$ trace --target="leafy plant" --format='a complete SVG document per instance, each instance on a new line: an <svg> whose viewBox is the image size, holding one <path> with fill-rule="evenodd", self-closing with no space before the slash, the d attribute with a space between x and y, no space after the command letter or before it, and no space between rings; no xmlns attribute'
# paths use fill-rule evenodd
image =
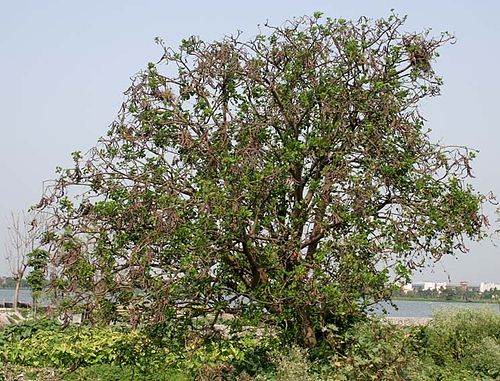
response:
<svg viewBox="0 0 500 381"><path fill-rule="evenodd" d="M36 333L40 331L51 332L56 332L60 331L61 326L56 320L50 319L42 318L40 319L30 319L21 321L20 323L7 325L0 330L0 345L4 345L9 343L23 340L31 338Z"/></svg>
<svg viewBox="0 0 500 381"><path fill-rule="evenodd" d="M194 325L202 332L230 313L233 329L270 323L281 328L286 340L310 348L326 340L331 326L347 329L363 316L368 305L390 297L394 282L410 277L411 271L465 246L464 238L481 239L484 220L480 209L485 197L467 184L473 151L433 143L417 110L421 99L437 95L442 81L431 68L438 49L452 37L402 32L404 20L392 14L387 19L350 21L316 16L297 18L245 42L238 36L207 43L195 37L184 40L177 51L158 43L164 50L161 61L135 76L122 111L104 138L86 155L74 153L74 168L60 169L60 176L44 195L38 207L50 211L49 230L44 237L50 253L53 291L71 296L75 304L85 305L90 320L108 322L116 318L119 309L133 327L143 323L173 321L184 329ZM174 69L162 75L162 64Z"/></svg>
<svg viewBox="0 0 500 381"><path fill-rule="evenodd" d="M327 344L307 350L298 346L288 346L275 335L256 335L250 332L245 336L228 338L213 336L210 341L194 330L183 348L177 346L169 347L168 341L153 341L142 330L126 330L115 327L71 327L63 331L60 325L49 321L26 322L22 325L9 327L2 331L0 351L4 365L3 374L7 380L22 374L25 379L42 380L183 380L293 381L324 380L381 380L434 381L493 380L499 377L499 315L485 311L463 311L458 313L440 313L430 325L421 327L399 327L377 319L357 323L346 331L332 329Z"/></svg>
<svg viewBox="0 0 500 381"><path fill-rule="evenodd" d="M66 381L150 381L189 381L182 372L173 370L165 369L152 373L144 374L138 373L135 371L133 366L120 366L114 365L102 364L100 365L95 365L79 369L77 371L65 374L63 378Z"/></svg>
<svg viewBox="0 0 500 381"><path fill-rule="evenodd" d="M31 289L32 293L33 303L36 310L39 299L46 284L46 279L47 265L49 261L48 255L48 251L38 248L27 254L28 259L27 266L32 268L26 280Z"/></svg>
<svg viewBox="0 0 500 381"><path fill-rule="evenodd" d="M333 374L341 380L419 380L418 374L421 363L418 357L418 350L420 342L418 329L410 327L398 327L380 320L371 320L358 323L345 333L336 339L340 350L333 353L327 373Z"/></svg>
<svg viewBox="0 0 500 381"><path fill-rule="evenodd" d="M424 353L439 367L452 367L461 368L493 378L500 377L500 363L499 359L500 353L500 314L490 310L485 309L477 311L469 310L447 311L443 310L435 314L432 322L425 330L425 342L423 346Z"/></svg>
<svg viewBox="0 0 500 381"><path fill-rule="evenodd" d="M500 378L500 339L491 337L484 337L480 342L471 346L470 351L467 357L463 359L464 367L470 369L478 373L491 377L492 379L496 379Z"/></svg>
<svg viewBox="0 0 500 381"><path fill-rule="evenodd" d="M50 325L43 328L36 324L26 324L12 329L8 329L3 335L5 341L1 351L2 356L6 362L25 366L46 367L60 369L75 369L88 366L103 364L126 366L133 366L134 370L140 373L146 373L153 372L159 365L163 366L168 363L169 353L151 344L147 337L138 331L122 331L110 328L73 327L67 330L55 329Z"/></svg>
<svg viewBox="0 0 500 381"><path fill-rule="evenodd" d="M285 352L277 353L274 359L275 369L275 381L314 381L319 379L313 375L307 351L297 346L293 346Z"/></svg>

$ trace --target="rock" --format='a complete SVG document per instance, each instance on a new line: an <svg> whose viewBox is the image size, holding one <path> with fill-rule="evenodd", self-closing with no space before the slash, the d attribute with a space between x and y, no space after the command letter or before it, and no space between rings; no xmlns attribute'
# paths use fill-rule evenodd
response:
<svg viewBox="0 0 500 381"><path fill-rule="evenodd" d="M419 326L426 325L433 319L429 317L392 317L388 316L383 319L390 323L402 326Z"/></svg>

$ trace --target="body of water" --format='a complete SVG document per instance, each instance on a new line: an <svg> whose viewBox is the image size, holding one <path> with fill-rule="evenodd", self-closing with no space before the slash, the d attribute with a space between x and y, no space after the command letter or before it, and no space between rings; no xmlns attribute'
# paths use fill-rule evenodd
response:
<svg viewBox="0 0 500 381"><path fill-rule="evenodd" d="M5 304L3 303L8 302L12 303L14 298L14 290L8 289L0 289L0 303ZM19 302L31 304L32 302L31 290L25 289L21 289L19 295Z"/></svg>
<svg viewBox="0 0 500 381"><path fill-rule="evenodd" d="M393 302L397 305L397 309L387 303L381 304L376 308L375 312L378 314L383 314L385 309L388 316L397 317L431 317L435 311L445 309L445 310L462 309L466 308L471 309L491 309L500 313L500 304L474 303L448 302L425 301L419 300L396 300ZM14 290L6 289L0 289L0 303L13 302ZM19 302L32 304L31 290L20 289Z"/></svg>
<svg viewBox="0 0 500 381"><path fill-rule="evenodd" d="M446 302L427 301L415 300L416 301L408 300L395 300L394 302L398 308L393 307L387 303L377 306L376 313L381 314L385 308L388 316L399 317L432 317L433 313L438 310L475 309L490 309L500 313L500 304L478 303Z"/></svg>

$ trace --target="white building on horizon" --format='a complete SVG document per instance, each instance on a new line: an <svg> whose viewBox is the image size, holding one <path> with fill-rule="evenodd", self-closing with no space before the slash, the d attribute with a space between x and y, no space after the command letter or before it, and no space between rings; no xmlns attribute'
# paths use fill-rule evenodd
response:
<svg viewBox="0 0 500 381"><path fill-rule="evenodd" d="M479 286L479 292L484 293L482 292L495 290L500 290L500 284L489 282L481 282Z"/></svg>
<svg viewBox="0 0 500 381"><path fill-rule="evenodd" d="M436 291L440 292L447 289L459 289L479 292L482 293L486 291L499 290L500 292L500 283L486 282L482 282L478 285L471 285L464 281L458 284L454 284L446 282L439 282L424 281L420 282L416 282L404 284L401 285L401 290L405 293L413 291Z"/></svg>

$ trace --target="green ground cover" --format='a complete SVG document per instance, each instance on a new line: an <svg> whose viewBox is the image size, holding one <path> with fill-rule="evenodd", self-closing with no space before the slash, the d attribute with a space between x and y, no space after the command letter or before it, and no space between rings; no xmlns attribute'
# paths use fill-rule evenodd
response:
<svg viewBox="0 0 500 381"><path fill-rule="evenodd" d="M225 337L215 332L201 336L196 330L179 332L167 325L132 330L116 327L71 326L64 328L58 323L47 319L29 320L20 324L7 326L0 333L0 354L3 361L2 380L99 380L103 381L120 380L226 380L255 381L378 380L494 380L500 378L500 314L484 310L462 310L453 312L438 312L427 327L399 327L380 320L361 321L345 333L330 336L327 344L309 351L281 341L275 333L249 331L247 335L236 337Z"/></svg>

